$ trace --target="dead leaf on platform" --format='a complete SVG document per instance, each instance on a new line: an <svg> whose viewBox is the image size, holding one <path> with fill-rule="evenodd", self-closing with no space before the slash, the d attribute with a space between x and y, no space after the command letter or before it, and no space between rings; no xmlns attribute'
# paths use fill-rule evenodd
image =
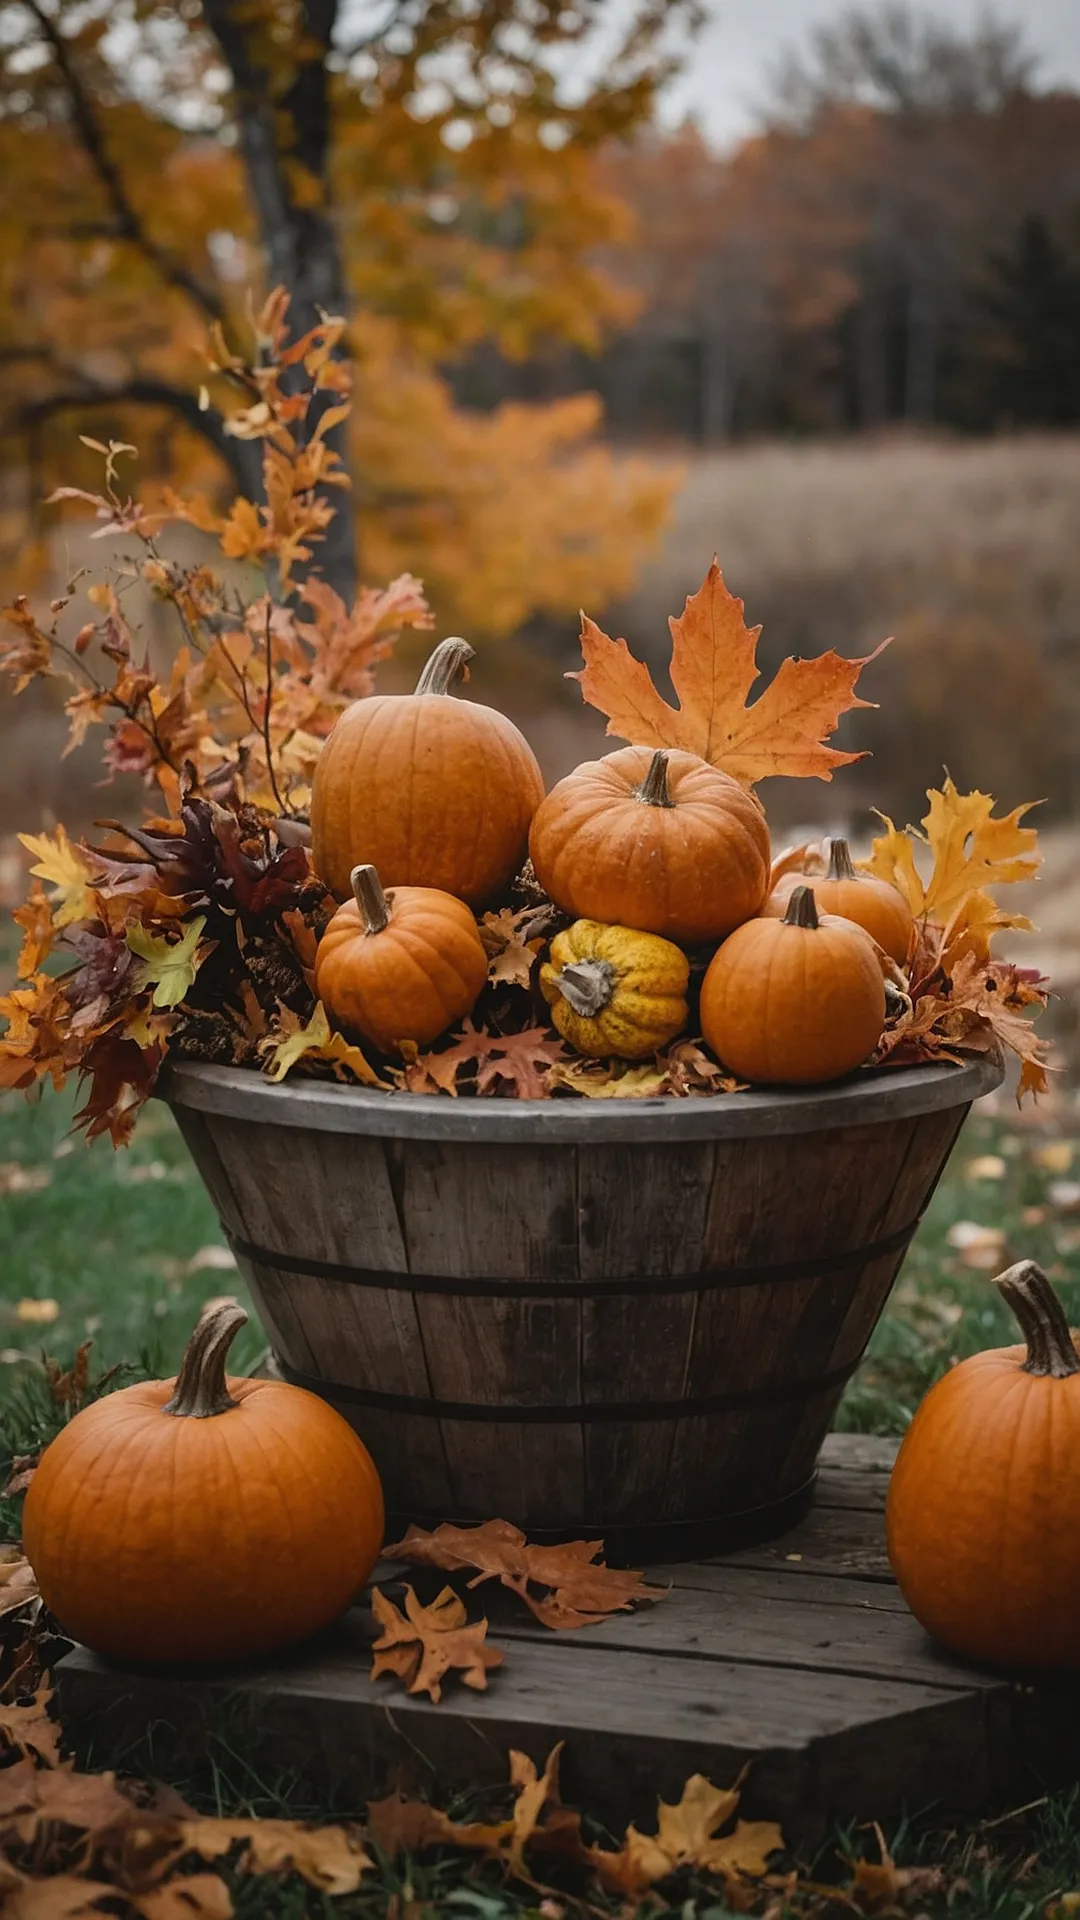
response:
<svg viewBox="0 0 1080 1920"><path fill-rule="evenodd" d="M386 1557L451 1571L473 1571L472 1587L494 1577L521 1597L541 1623L555 1629L571 1629L601 1622L613 1613L666 1597L666 1589L646 1587L642 1573L607 1567L602 1559L603 1541L576 1541L553 1546L530 1545L522 1531L499 1519L466 1529L445 1523L433 1532L411 1526L403 1540L384 1547ZM527 1591L530 1584L546 1590L538 1596Z"/></svg>
<svg viewBox="0 0 1080 1920"><path fill-rule="evenodd" d="M34 1753L50 1768L60 1768L60 1729L57 1722L48 1715L47 1707L52 1696L50 1688L43 1687L35 1695L31 1703L25 1705L0 1703L0 1736L9 1746L27 1754ZM9 1769L0 1774L0 1808L3 1804L5 1783L9 1781L13 1770ZM28 1594L29 1599L37 1594Z"/></svg>
<svg viewBox="0 0 1080 1920"><path fill-rule="evenodd" d="M745 627L743 602L729 593L715 558L700 591L687 599L682 615L669 621L673 644L669 674L679 705L670 707L657 692L647 667L631 655L624 640L612 640L591 620L583 616L581 643L585 666L567 677L578 680L584 699L608 717L607 732L641 746L679 748L695 753L748 786L771 775L831 777L833 769L863 757L824 745L845 711L870 705L853 691L862 670L882 649L863 658L845 659L831 650L813 660L785 659L772 680L748 708L747 698L760 673L755 654L761 629Z"/></svg>
<svg viewBox="0 0 1080 1920"><path fill-rule="evenodd" d="M378 1587L372 1590L372 1608L383 1634L373 1644L372 1680L390 1672L402 1681L410 1694L428 1693L436 1704L441 1698L441 1682L447 1673L456 1669L465 1684L477 1690L487 1690L487 1672L503 1663L503 1652L486 1644L487 1619L469 1624L464 1603L450 1588L444 1588L432 1604L423 1606L410 1586L405 1586L405 1616Z"/></svg>
<svg viewBox="0 0 1080 1920"><path fill-rule="evenodd" d="M242 1860L245 1871L256 1873L295 1872L314 1887L333 1897L356 1890L364 1873L374 1865L357 1836L341 1825L308 1827L294 1821L270 1819L205 1819L184 1820L179 1826L184 1850L196 1853L205 1860L220 1859L238 1844L243 1848Z"/></svg>
<svg viewBox="0 0 1080 1920"><path fill-rule="evenodd" d="M232 1920L235 1909L227 1886L217 1874L201 1873L172 1879L159 1886L138 1896L128 1896L132 1905L143 1920Z"/></svg>

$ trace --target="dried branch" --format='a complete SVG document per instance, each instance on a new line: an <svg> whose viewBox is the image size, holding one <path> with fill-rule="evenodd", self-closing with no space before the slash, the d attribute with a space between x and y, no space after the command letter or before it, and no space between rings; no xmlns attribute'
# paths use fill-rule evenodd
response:
<svg viewBox="0 0 1080 1920"><path fill-rule="evenodd" d="M239 487L250 497L259 498L261 491L261 462L256 448L226 434L221 416L212 409L201 410L197 395L167 382L137 376L118 386L105 386L89 383L44 395L18 406L0 419L0 436L8 437L33 430L57 414L89 407L132 404L163 407L175 414L212 446L230 469ZM83 378L68 369L74 378Z"/></svg>

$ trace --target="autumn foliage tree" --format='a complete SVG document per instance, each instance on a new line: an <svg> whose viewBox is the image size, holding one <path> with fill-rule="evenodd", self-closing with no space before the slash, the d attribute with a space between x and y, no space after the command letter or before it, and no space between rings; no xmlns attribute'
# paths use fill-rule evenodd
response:
<svg viewBox="0 0 1080 1920"><path fill-rule="evenodd" d="M588 52L605 0L403 0L381 9L336 0L18 0L0 15L0 167L20 189L4 196L0 297L0 429L24 486L8 488L6 531L14 545L60 467L69 479L75 430L140 444L152 472L258 499L262 470L253 445L227 430L229 362L253 296L284 286L297 337L328 313L349 319L333 354L355 363L355 413L327 425L326 442L353 472L355 509L329 525L319 562L323 577L349 600L359 577L389 578L405 564L422 571L440 612L490 632L506 631L535 610L575 605L627 584L642 540L658 525L666 487L642 465L615 462L592 441L599 410L591 396L473 416L456 409L439 369L481 339L514 356L552 334L589 348L627 302L593 266L592 251L621 232L624 212L595 169L598 148L646 120L666 67L665 34L688 0L640 0L599 63ZM219 331L218 371L200 394L200 350L208 322ZM574 87L559 82L572 62Z"/></svg>

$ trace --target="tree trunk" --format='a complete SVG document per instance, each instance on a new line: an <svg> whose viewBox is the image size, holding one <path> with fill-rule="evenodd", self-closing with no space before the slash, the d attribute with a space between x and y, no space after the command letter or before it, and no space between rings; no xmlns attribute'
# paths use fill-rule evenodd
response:
<svg viewBox="0 0 1080 1920"><path fill-rule="evenodd" d="M254 53L240 0L203 0L203 11L233 77L236 119L248 182L258 216L271 286L284 285L291 295L290 322L294 338L318 322L322 314L343 314L347 307L343 260L331 210L329 183L331 119L327 62L339 0L304 0L297 36L304 50L286 90L275 98L269 74ZM339 489L328 494L335 512L311 565L350 605L355 596L358 578L358 546L355 513ZM326 442L347 463L347 421L329 431ZM308 425L313 429L324 408L340 398L332 393L314 405ZM299 205L292 184L298 176L308 189ZM338 347L338 358L347 359L347 349Z"/></svg>
<svg viewBox="0 0 1080 1920"><path fill-rule="evenodd" d="M932 420L935 406L939 331L939 310L934 288L923 278L912 280L908 292L906 324L904 386L904 411L908 422L928 422Z"/></svg>

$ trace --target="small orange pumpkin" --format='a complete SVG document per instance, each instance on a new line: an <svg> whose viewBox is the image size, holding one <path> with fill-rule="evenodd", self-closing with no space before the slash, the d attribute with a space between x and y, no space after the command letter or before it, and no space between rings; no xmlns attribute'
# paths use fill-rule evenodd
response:
<svg viewBox="0 0 1080 1920"><path fill-rule="evenodd" d="M321 752L314 774L311 809L312 855L315 868L338 900L348 898L351 870L358 861L376 865L386 885L431 887L449 892L478 907L506 886L524 862L530 823L544 792L543 777L528 742L508 718L490 707L449 697L454 681L465 677L475 651L461 638L449 638L434 650L412 695L375 695L356 701L341 714Z"/></svg>
<svg viewBox="0 0 1080 1920"><path fill-rule="evenodd" d="M304 1638L331 1623L361 1589L381 1548L384 1520L381 1484L367 1449L339 1414L315 1395L278 1381L225 1377L226 1349L248 1316L234 1299L209 1304L195 1328L176 1379L135 1384L84 1407L47 1448L31 1482L24 1509L24 1545L46 1604L70 1635L106 1657L128 1664L217 1663L265 1655Z"/></svg>
<svg viewBox="0 0 1080 1920"><path fill-rule="evenodd" d="M888 1550L898 1585L913 1613L927 1631L953 1651L974 1660L1016 1667L1080 1668L1080 1357L1061 1305L1041 1268L1024 1260L997 1277L995 1283L1019 1322L1026 1344L984 1351L955 1365L926 1395L907 1431L891 1477L886 1508Z"/></svg>
<svg viewBox="0 0 1080 1920"><path fill-rule="evenodd" d="M690 945L716 941L762 908L769 877L769 836L760 802L732 778L695 755L679 750L656 750L631 746L579 767L557 784L539 807L531 828L529 850L537 878L556 905L576 918L618 925Z"/></svg>
<svg viewBox="0 0 1080 1920"><path fill-rule="evenodd" d="M813 890L802 884L793 890L783 920L764 916L747 922L728 937L711 962L702 985L700 1013L703 1035L714 1052L740 1078L757 1083L812 1084L837 1079L867 1060L880 1038L885 1019L885 992L880 960L866 933L845 918L817 914Z"/></svg>
<svg viewBox="0 0 1080 1920"><path fill-rule="evenodd" d="M893 960L903 966L907 960L914 923L910 908L897 887L875 876L858 871L853 865L846 839L834 838L829 841L829 862L825 875L811 879L817 904L822 911L851 920L870 934ZM795 886L806 883L807 875L790 872L777 881L764 910L768 916L782 917Z"/></svg>
<svg viewBox="0 0 1080 1920"><path fill-rule="evenodd" d="M395 1051L403 1040L426 1046L472 1009L487 978L488 960L472 913L459 898L437 889L401 886L384 892L374 866L356 866L350 878L354 897L335 912L318 946L315 964L315 989L336 1026L368 1038L385 1053Z"/></svg>

